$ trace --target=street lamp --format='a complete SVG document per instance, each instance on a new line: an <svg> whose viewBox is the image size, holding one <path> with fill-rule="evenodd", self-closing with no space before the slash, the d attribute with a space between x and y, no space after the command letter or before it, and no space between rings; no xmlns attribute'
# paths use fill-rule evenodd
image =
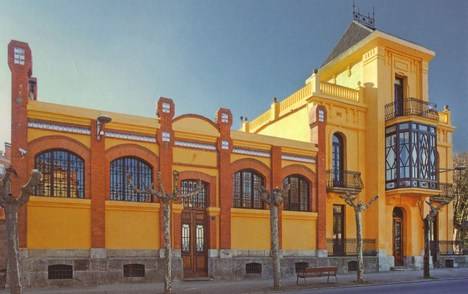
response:
<svg viewBox="0 0 468 294"><path fill-rule="evenodd" d="M104 131L104 125L111 122L112 120L112 118L106 115L101 115L97 117L96 124L96 132L97 140L100 141L101 137L104 136L105 132Z"/></svg>

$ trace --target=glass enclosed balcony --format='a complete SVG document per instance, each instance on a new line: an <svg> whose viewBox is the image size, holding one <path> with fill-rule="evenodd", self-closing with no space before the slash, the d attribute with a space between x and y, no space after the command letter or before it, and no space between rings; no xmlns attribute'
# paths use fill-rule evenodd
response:
<svg viewBox="0 0 468 294"><path fill-rule="evenodd" d="M437 152L436 127L413 122L406 122L386 127L385 154L386 160L385 164L386 170L386 190L402 188L438 189Z"/></svg>

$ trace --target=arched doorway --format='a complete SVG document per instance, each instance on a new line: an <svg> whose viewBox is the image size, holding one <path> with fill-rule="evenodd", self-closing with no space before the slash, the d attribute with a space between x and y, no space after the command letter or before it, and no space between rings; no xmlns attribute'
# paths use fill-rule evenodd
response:
<svg viewBox="0 0 468 294"><path fill-rule="evenodd" d="M184 277L194 277L207 276L208 272L207 252L208 244L208 229L206 209L209 195L208 196L209 187L208 183L202 181L202 191L196 196L183 200L184 208L182 212L181 235L181 244L184 273ZM189 179L181 181L181 189L183 193L192 192L198 183L198 180Z"/></svg>
<svg viewBox="0 0 468 294"><path fill-rule="evenodd" d="M396 206L393 211L393 254L395 261L395 266L404 266L404 236L403 232L404 216L402 208Z"/></svg>

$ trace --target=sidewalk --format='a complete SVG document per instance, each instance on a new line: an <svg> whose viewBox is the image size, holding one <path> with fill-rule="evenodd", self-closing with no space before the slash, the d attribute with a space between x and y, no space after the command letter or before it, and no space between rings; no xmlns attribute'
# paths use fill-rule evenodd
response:
<svg viewBox="0 0 468 294"><path fill-rule="evenodd" d="M273 292L271 288L272 280L214 281L212 281L175 281L173 287L174 293L183 293L194 294L203 293L212 294L265 293L269 293ZM25 293L56 293L71 294L86 293L90 294L119 293L121 294L126 293L144 294L149 293L162 293L163 287L162 283L127 283L123 284L100 285L99 287L83 288L26 289ZM296 285L296 279L291 279L283 280L283 286L282 290L274 293L289 293L306 289L314 289L336 287L349 287L358 286L353 282L357 274L352 274L338 275L338 280L335 284L332 277L327 285L326 278L309 278L306 285ZM368 285L390 284L405 282L412 282L429 281L422 279L422 271L391 271L393 272L371 273L364 275ZM431 270L431 274L434 280L441 279L468 279L468 268L461 268L457 269L435 269ZM7 294L7 290L1 290L0 294Z"/></svg>

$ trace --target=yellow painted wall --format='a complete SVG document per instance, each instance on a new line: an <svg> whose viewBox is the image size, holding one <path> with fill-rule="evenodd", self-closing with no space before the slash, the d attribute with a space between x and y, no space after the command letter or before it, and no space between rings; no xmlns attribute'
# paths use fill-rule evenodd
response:
<svg viewBox="0 0 468 294"><path fill-rule="evenodd" d="M357 89L358 87L358 82L362 82L362 62L356 62L358 63L350 64L346 65L345 69L339 72L329 79L328 82L331 83L350 88Z"/></svg>
<svg viewBox="0 0 468 294"><path fill-rule="evenodd" d="M155 143L144 142L127 140L122 139L110 138L106 138L105 141L105 149L107 150L113 147L123 144L132 144L137 145L143 147L148 150L155 154L157 157L159 154L159 146Z"/></svg>
<svg viewBox="0 0 468 294"><path fill-rule="evenodd" d="M295 111L279 120L274 123L267 126L265 128L258 132L260 134L274 136L281 136L279 137L308 142L310 142L310 128L307 123L304 123L309 121L308 114L308 107L303 107L296 111Z"/></svg>
<svg viewBox="0 0 468 294"><path fill-rule="evenodd" d="M85 146L89 148L90 146L90 140L89 136L85 135L76 134L61 132L52 131L40 129L35 129L29 128L28 131L28 142L30 142L41 137L50 136L61 136L70 138L75 140L81 143Z"/></svg>
<svg viewBox="0 0 468 294"><path fill-rule="evenodd" d="M282 215L282 241L283 249L288 250L311 250L316 248L316 227L317 213L311 212L307 212L289 211L283 210Z"/></svg>
<svg viewBox="0 0 468 294"><path fill-rule="evenodd" d="M173 157L174 163L180 164L181 163L192 165L196 165L216 167L217 165L217 152L205 151L195 149L175 147L173 149Z"/></svg>
<svg viewBox="0 0 468 294"><path fill-rule="evenodd" d="M142 203L118 201L106 201L105 213L106 213L105 221L106 237L106 248L113 249L158 249L160 246L160 208L159 203Z"/></svg>
<svg viewBox="0 0 468 294"><path fill-rule="evenodd" d="M284 168L291 165L295 165L299 164L304 166L310 169L311 171L316 172L316 165L311 163L306 163L295 161L286 160L282 160L282 168Z"/></svg>
<svg viewBox="0 0 468 294"><path fill-rule="evenodd" d="M84 199L56 198L50 197L31 197L27 205L27 223L28 227L27 234L27 246L31 249L86 249L91 247L91 227L90 200Z"/></svg>
<svg viewBox="0 0 468 294"><path fill-rule="evenodd" d="M269 211L267 210L247 209L231 208L231 249L256 250L270 250L270 228Z"/></svg>
<svg viewBox="0 0 468 294"><path fill-rule="evenodd" d="M241 159L254 159L259 161L263 163L267 166L269 167L270 165L270 158L255 156L246 155L233 153L231 155L231 162L234 162Z"/></svg>

